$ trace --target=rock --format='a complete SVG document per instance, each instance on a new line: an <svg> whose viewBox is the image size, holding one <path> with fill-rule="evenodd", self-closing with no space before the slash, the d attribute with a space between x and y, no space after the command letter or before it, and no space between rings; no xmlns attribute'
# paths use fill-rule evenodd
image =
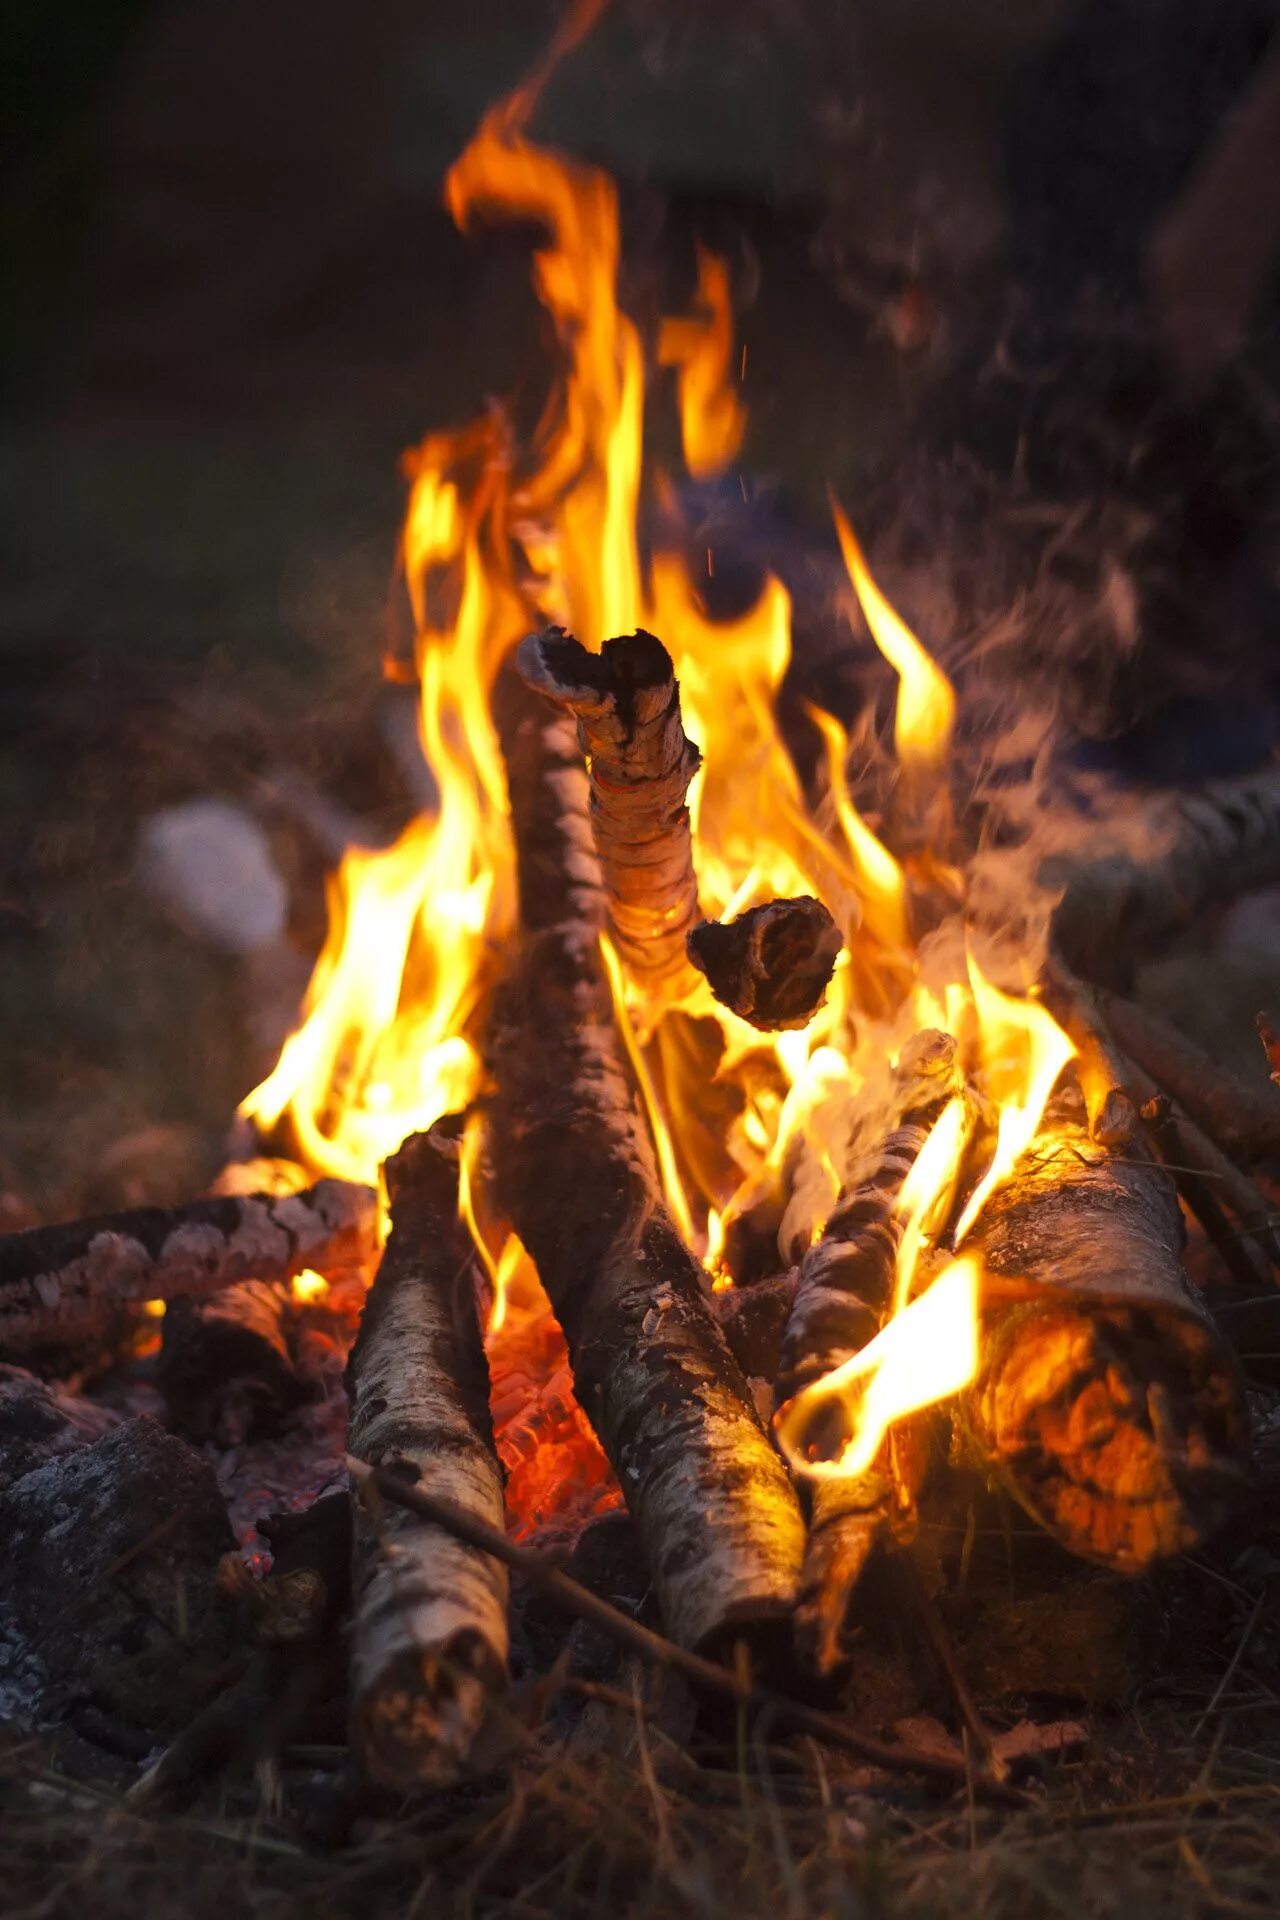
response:
<svg viewBox="0 0 1280 1920"><path fill-rule="evenodd" d="M0 1365L0 1494L35 1469L95 1443L119 1423L117 1415L15 1366Z"/></svg>
<svg viewBox="0 0 1280 1920"><path fill-rule="evenodd" d="M212 1466L180 1440L144 1417L118 1426L93 1444L38 1466L0 1495L0 1707L24 1724L46 1724L77 1703L88 1702L128 1725L159 1734L171 1733L191 1719L232 1650L231 1615L216 1585L218 1562L235 1544Z"/></svg>

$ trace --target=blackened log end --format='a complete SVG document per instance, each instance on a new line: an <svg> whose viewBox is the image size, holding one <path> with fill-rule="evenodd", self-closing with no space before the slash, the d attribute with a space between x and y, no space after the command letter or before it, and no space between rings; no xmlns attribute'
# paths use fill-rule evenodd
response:
<svg viewBox="0 0 1280 1920"><path fill-rule="evenodd" d="M803 1028L823 1003L843 942L835 921L820 900L807 896L765 902L729 922L703 921L688 934L686 945L690 961L706 977L716 1000L763 1031Z"/></svg>

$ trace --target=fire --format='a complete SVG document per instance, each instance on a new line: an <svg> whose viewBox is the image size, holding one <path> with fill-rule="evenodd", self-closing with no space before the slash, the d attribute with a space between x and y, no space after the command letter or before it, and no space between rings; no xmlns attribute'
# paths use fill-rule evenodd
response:
<svg viewBox="0 0 1280 1920"><path fill-rule="evenodd" d="M822 803L808 795L776 717L791 654L791 604L783 583L768 577L755 604L730 621L715 617L685 560L677 483L645 468L646 340L618 303L619 227L616 190L606 175L536 147L524 129L556 49L531 81L489 115L446 179L445 203L463 230L488 217L535 223L545 237L532 258L533 286L555 329L556 372L530 445L516 445L499 407L460 431L433 433L405 458L408 499L398 558L415 627L421 735L439 802L385 851L351 850L329 887L330 925L295 1034L242 1110L315 1172L369 1182L409 1133L473 1107L481 1091L480 1037L494 966L517 921L506 782L490 708L498 669L525 632L555 620L591 647L642 624L661 636L675 660L687 730L704 755L689 798L702 911L728 917L770 897L817 894L834 914L847 944L824 1003L803 1031L765 1036L717 1006L700 978L680 1005L641 1005L607 941L603 951L618 1021L674 1221L723 1286L728 1235L762 1185L794 1175L789 1227L805 1242L820 1234L848 1163L851 1104L922 1020L979 1042L973 1068L1000 1111L997 1150L959 1225L962 1237L1035 1137L1050 1088L1071 1049L1041 1006L999 993L970 962L968 977L925 985L912 932L912 889L938 871L896 856L855 808L847 779L848 736L835 716L813 710L826 765ZM811 1391L855 1392L858 1431L836 1471L861 1471L892 1419L958 1389L977 1365L978 1263L964 1255L930 1283L928 1269L959 1185L972 1125L968 1104L947 1104L901 1197L897 1313L862 1356ZM696 480L714 475L739 453L744 431L726 263L700 251L695 313L664 319L649 357L676 370L685 466ZM832 501L836 536L874 638L899 677L893 740L903 773L942 791L956 714L952 685L877 588L844 512ZM531 1332L549 1318L524 1248L484 1210L478 1134L465 1128L459 1204L492 1287L489 1350L500 1378L506 1354L559 1351ZM587 29L599 0L584 0L561 31L559 52ZM642 554L637 523L648 500L661 507ZM713 1152L702 1120L711 1094L719 1124Z"/></svg>
<svg viewBox="0 0 1280 1920"><path fill-rule="evenodd" d="M291 1291L294 1301L300 1305L314 1305L325 1299L329 1291L329 1282L324 1276L312 1269L304 1269L293 1277L291 1284Z"/></svg>
<svg viewBox="0 0 1280 1920"><path fill-rule="evenodd" d="M667 318L659 330L657 353L659 364L677 368L683 451L687 470L695 479L710 479L727 467L740 450L746 424L744 409L727 383L735 346L727 263L699 246L698 253L698 298L706 317Z"/></svg>
<svg viewBox="0 0 1280 1920"><path fill-rule="evenodd" d="M920 1296L892 1318L866 1348L787 1403L774 1426L782 1450L796 1470L813 1479L854 1478L870 1469L893 1422L964 1389L977 1371L980 1282L980 1263L971 1255L954 1260ZM802 1442L816 1408L838 1401L851 1434L836 1459L809 1460Z"/></svg>
<svg viewBox="0 0 1280 1920"><path fill-rule="evenodd" d="M904 773L938 774L947 762L955 716L955 694L950 682L877 587L853 530L837 501L832 497L832 511L845 565L874 641L899 678L894 734L895 748Z"/></svg>

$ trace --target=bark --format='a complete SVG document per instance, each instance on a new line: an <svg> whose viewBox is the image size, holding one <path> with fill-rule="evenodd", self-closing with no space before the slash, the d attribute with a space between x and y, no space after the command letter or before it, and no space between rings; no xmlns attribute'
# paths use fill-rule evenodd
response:
<svg viewBox="0 0 1280 1920"><path fill-rule="evenodd" d="M726 923L705 920L690 931L686 944L690 961L706 978L716 1000L763 1032L803 1028L822 1004L843 942L833 918L819 900L806 896L769 901Z"/></svg>
<svg viewBox="0 0 1280 1920"><path fill-rule="evenodd" d="M613 940L625 970L641 989L659 999L678 999L697 985L697 978L686 953L686 940L699 917L686 791L701 761L698 749L685 737L671 660L661 642L643 631L608 641L597 656L559 629L551 628L522 642L517 664L528 685L577 718L580 745L589 762L591 830L600 864Z"/></svg>
<svg viewBox="0 0 1280 1920"><path fill-rule="evenodd" d="M1214 783L1192 793L1158 796L1146 804L1147 840L1157 850L1146 857L1119 851L1094 860L1083 857L1045 861L1040 874L1042 884L1063 889L1053 917L1053 942L1070 966L1087 978L1124 988L1138 959L1211 908L1247 892L1280 882L1280 771L1271 768L1244 779Z"/></svg>
<svg viewBox="0 0 1280 1920"><path fill-rule="evenodd" d="M439 1127L408 1141L386 1165L393 1227L349 1362L350 1446L357 1457L418 1484L496 1528L504 1526L502 1471L494 1447L473 1257L457 1215L457 1148ZM355 1743L372 1778L399 1788L450 1783L466 1773L474 1746L505 1679L508 1644L506 1570L495 1559L399 1507L378 1510L358 1501L353 1564L352 1711Z"/></svg>
<svg viewBox="0 0 1280 1920"><path fill-rule="evenodd" d="M1137 1155L1101 1152L1076 1123L1051 1117L1049 1130L1009 1184L993 1196L967 1245L983 1257L986 1290L980 1375L961 1403L959 1419L980 1457L1006 1481L1025 1508L1073 1552L1130 1573L1199 1545L1222 1519L1249 1459L1249 1433L1237 1368L1181 1269L1182 1224L1170 1175Z"/></svg>
<svg viewBox="0 0 1280 1920"><path fill-rule="evenodd" d="M1216 1060L1156 1014L1115 994L1101 993L1098 1006L1115 1041L1232 1160L1244 1166L1280 1155L1280 1087L1261 1081L1255 1084Z"/></svg>
<svg viewBox="0 0 1280 1920"><path fill-rule="evenodd" d="M511 789L525 934L495 1006L489 1056L497 1087L492 1121L496 1198L531 1254L567 1339L580 1401L610 1459L637 1525L667 1630L683 1647L703 1649L767 1630L789 1614L803 1550L803 1525L791 1483L753 1408L745 1381L710 1313L701 1270L680 1240L661 1198L651 1147L627 1080L597 945L604 900L587 830L588 789L570 724L524 698L496 703Z"/></svg>
<svg viewBox="0 0 1280 1920"><path fill-rule="evenodd" d="M151 1299L207 1298L245 1279L284 1282L304 1268L358 1263L371 1257L377 1236L376 1197L373 1190L326 1178L300 1194L212 1197L172 1208L142 1208L0 1237L0 1353L20 1354L46 1347L75 1346L117 1331L124 1311Z"/></svg>

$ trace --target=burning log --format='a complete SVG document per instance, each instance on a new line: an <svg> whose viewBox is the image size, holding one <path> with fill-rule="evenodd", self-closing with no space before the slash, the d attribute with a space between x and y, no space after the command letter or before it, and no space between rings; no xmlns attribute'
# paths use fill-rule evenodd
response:
<svg viewBox="0 0 1280 1920"><path fill-rule="evenodd" d="M1099 994L1099 1007L1116 1042L1232 1160L1244 1166L1280 1155L1280 1088L1268 1083L1248 1081L1214 1058L1156 1014L1113 993Z"/></svg>
<svg viewBox="0 0 1280 1920"><path fill-rule="evenodd" d="M1248 1461L1249 1431L1237 1369L1181 1268L1182 1225L1170 1176L1135 1153L1100 1152L1080 1124L1060 1118L1007 1184L991 1197L968 1244L984 1262L986 1296L980 1373L962 1403L961 1422L981 1457L1003 1477L1023 1506L1075 1553L1131 1573L1200 1544L1220 1521Z"/></svg>
<svg viewBox="0 0 1280 1920"><path fill-rule="evenodd" d="M307 1267L355 1263L371 1257L376 1237L376 1196L372 1189L326 1178L298 1195L215 1196L172 1208L149 1207L0 1236L0 1352L11 1354L78 1345L117 1331L123 1310L153 1299L207 1298L242 1280L286 1281Z"/></svg>
<svg viewBox="0 0 1280 1920"><path fill-rule="evenodd" d="M1211 784L1194 793L1158 797L1148 808L1146 839L1161 850L1147 858L1119 851L1096 859L1052 860L1041 866L1041 882L1064 889L1053 919L1054 944L1072 968L1088 978L1123 988L1135 959L1215 905L1280 881L1280 771L1270 768L1248 778Z"/></svg>
<svg viewBox="0 0 1280 1920"><path fill-rule="evenodd" d="M899 1123L884 1141L874 1161L839 1198L822 1235L802 1259L783 1343L776 1392L779 1407L861 1351L877 1333L891 1306L897 1261L906 1224L897 1206L904 1184L943 1108L960 1088L956 1043L950 1035L925 1030L904 1050L898 1065L902 1088ZM810 1532L796 1621L797 1641L805 1658L819 1673L832 1673L843 1662L842 1631L852 1595L876 1546L894 1533L910 1533L922 1459L913 1459L910 1469L891 1436L871 1471L846 1478L817 1480L811 1487ZM840 1435L815 1432L812 1449L825 1458L838 1455Z"/></svg>
<svg viewBox="0 0 1280 1920"><path fill-rule="evenodd" d="M411 1138L385 1166L392 1204L392 1230L349 1362L350 1444L365 1460L425 1487L494 1528L503 1526L503 1474L493 1446L488 1375L477 1309L472 1258L458 1215L457 1149L439 1127ZM380 1511L360 1502L355 1535L352 1706L356 1742L372 1777L400 1788L449 1782L465 1772L474 1742L505 1676L508 1647L506 1570L497 1561L401 1508Z"/></svg>
<svg viewBox="0 0 1280 1920"><path fill-rule="evenodd" d="M512 970L496 999L488 1046L496 1084L493 1145L497 1201L530 1252L568 1341L579 1398L612 1463L637 1525L668 1632L684 1647L704 1649L772 1628L789 1616L803 1552L804 1528L789 1477L757 1418L744 1380L708 1307L701 1270L676 1233L662 1199L650 1145L625 1074L597 940L603 912L599 870L589 847L587 780L569 723L526 703L499 711L516 838L525 935Z"/></svg>
<svg viewBox="0 0 1280 1920"><path fill-rule="evenodd" d="M156 1379L165 1397L170 1425L194 1439L214 1439L227 1447L270 1429L306 1398L307 1390L295 1366L285 1329L289 1303L287 1290L277 1283L247 1280L207 1302L176 1299L164 1316Z"/></svg>
<svg viewBox="0 0 1280 1920"><path fill-rule="evenodd" d="M839 930L824 904L810 896L766 902L727 922L703 921L689 932L686 943L689 960L706 978L717 1001L763 1032L805 1027L822 1003L843 943Z"/></svg>
<svg viewBox="0 0 1280 1920"><path fill-rule="evenodd" d="M516 658L526 683L576 717L580 743L589 763L591 829L600 864L614 942L628 975L647 992L669 999L681 997L695 982L685 942L699 916L686 791L700 763L699 749L685 736L671 659L661 642L643 630L607 641L599 655L590 654L576 639L555 627L525 639Z"/></svg>

